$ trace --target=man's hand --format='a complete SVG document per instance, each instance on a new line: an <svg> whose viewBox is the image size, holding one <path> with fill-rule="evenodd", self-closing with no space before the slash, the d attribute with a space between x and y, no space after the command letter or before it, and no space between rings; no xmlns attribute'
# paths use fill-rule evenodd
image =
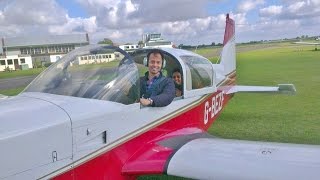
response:
<svg viewBox="0 0 320 180"><path fill-rule="evenodd" d="M175 90L176 97L180 97L182 95L182 91L181 91L178 89Z"/></svg>
<svg viewBox="0 0 320 180"><path fill-rule="evenodd" d="M151 102L149 99L141 98L140 98L140 103L144 106L148 106L152 103Z"/></svg>

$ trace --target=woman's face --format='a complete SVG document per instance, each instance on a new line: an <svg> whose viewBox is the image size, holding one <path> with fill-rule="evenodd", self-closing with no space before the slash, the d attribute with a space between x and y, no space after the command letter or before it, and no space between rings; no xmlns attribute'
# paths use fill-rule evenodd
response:
<svg viewBox="0 0 320 180"><path fill-rule="evenodd" d="M179 85L181 85L181 80L182 82L181 78L182 80L181 74L178 72L174 72L172 78L173 76L173 80Z"/></svg>

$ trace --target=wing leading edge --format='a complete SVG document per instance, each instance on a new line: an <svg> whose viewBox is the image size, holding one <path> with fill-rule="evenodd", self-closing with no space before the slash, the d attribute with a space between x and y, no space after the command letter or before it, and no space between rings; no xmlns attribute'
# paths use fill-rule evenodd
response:
<svg viewBox="0 0 320 180"><path fill-rule="evenodd" d="M212 138L198 138L187 143L177 150L170 160L167 167L167 174L197 179L243 179L247 180L254 179L304 179L315 180L320 178L320 146L316 145L305 145L295 144L275 143L259 142L236 140L232 140Z"/></svg>
<svg viewBox="0 0 320 180"><path fill-rule="evenodd" d="M232 86L231 89L226 92L228 94L236 93L241 92L253 92L257 93L261 92L265 93L266 92L282 93L287 94L295 94L296 92L295 86L292 84L279 84L279 85L275 87L265 86L243 86L239 85L235 86Z"/></svg>

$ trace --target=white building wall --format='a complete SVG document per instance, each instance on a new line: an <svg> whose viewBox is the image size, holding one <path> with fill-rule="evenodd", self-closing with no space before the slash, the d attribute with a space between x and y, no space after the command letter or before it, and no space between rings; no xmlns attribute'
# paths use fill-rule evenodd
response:
<svg viewBox="0 0 320 180"><path fill-rule="evenodd" d="M120 45L119 48L125 51L131 51L136 50L140 47L139 46L138 44L133 44L131 45Z"/></svg>
<svg viewBox="0 0 320 180"><path fill-rule="evenodd" d="M114 61L115 59L115 54L100 54L96 55L89 55L79 56L77 60L76 59L75 64L79 65L90 64L94 64L107 63L111 61Z"/></svg>
<svg viewBox="0 0 320 180"><path fill-rule="evenodd" d="M56 55L50 55L50 61L51 63L55 62L63 57L65 54L58 54Z"/></svg>
<svg viewBox="0 0 320 180"><path fill-rule="evenodd" d="M18 64L16 65L20 67L20 65L27 64L29 68L32 68L32 60L31 56L22 56L14 55L10 55L5 57L0 58L0 71L5 71L6 67L9 67L10 70L16 70L15 63L15 59L17 59ZM3 62L4 60L5 64L6 65L2 65L1 62ZM12 65L11 63L12 61Z"/></svg>
<svg viewBox="0 0 320 180"><path fill-rule="evenodd" d="M31 56L28 56L24 57L20 57L20 58L19 62L22 64L19 65L24 64L28 64L29 69L30 68L34 67L32 65L32 60ZM25 58L23 59L25 59L25 63L21 63L21 59Z"/></svg>

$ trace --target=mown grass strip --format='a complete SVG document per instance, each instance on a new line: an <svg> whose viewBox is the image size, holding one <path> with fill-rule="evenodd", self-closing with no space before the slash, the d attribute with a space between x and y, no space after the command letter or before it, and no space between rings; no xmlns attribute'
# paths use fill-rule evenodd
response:
<svg viewBox="0 0 320 180"><path fill-rule="evenodd" d="M320 51L311 51L309 47L302 50L298 50L294 47L286 47L267 50L260 50L238 54L237 69L238 84L245 85L266 85L273 86L282 83L294 83L298 93L294 96L267 94L237 94L230 102L219 118L209 130L209 132L215 135L226 138L255 140L283 142L313 144L320 144L320 112L318 108L320 104L319 98L320 94L320 76L319 72L320 62Z"/></svg>
<svg viewBox="0 0 320 180"><path fill-rule="evenodd" d="M10 72L0 72L0 79L11 78L24 76L28 76L37 75L41 73L44 69L45 68L37 68L37 69L21 70L14 71Z"/></svg>
<svg viewBox="0 0 320 180"><path fill-rule="evenodd" d="M6 95L9 96L13 96L18 94L26 87L18 87L20 88L9 89L1 90L0 88L0 94Z"/></svg>

